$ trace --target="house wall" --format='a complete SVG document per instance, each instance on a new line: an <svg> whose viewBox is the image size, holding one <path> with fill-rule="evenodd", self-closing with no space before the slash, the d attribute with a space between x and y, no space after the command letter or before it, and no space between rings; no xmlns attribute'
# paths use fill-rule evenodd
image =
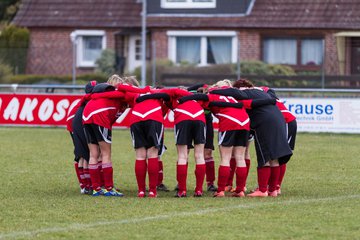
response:
<svg viewBox="0 0 360 240"><path fill-rule="evenodd" d="M339 75L339 68L337 51L336 44L336 39L332 32L317 31L309 30L248 30L243 29L238 31L238 37L240 41L240 47L239 51L240 57L240 61L258 60L262 60L262 37L265 36L313 36L324 37L325 41L325 73L328 75ZM152 37L156 42L156 51L157 59L168 58L168 37L166 34L166 30L152 30ZM346 74L349 74L349 67L350 61L347 56L347 70Z"/></svg>
<svg viewBox="0 0 360 240"><path fill-rule="evenodd" d="M63 29L40 28L31 30L27 69L27 74L58 75L72 75L73 56L72 45L69 35L75 29ZM282 32L288 34L293 34L306 35L310 33L309 31L298 31L292 30L286 31L274 30L276 31L262 30L241 30L237 32L240 40L240 47L239 52L241 61L248 60L261 60L262 56L261 41L263 36L271 33L278 35ZM325 69L327 75L335 75L339 74L338 57L337 55L336 40L332 32L313 31L312 33L316 35L322 34L325 38ZM166 29L155 29L151 31L152 35L152 40L156 40L156 58L161 59L168 58L168 38ZM114 29L106 29L107 48L114 48L115 44ZM94 68L77 68L77 74L89 73L93 72ZM347 58L347 64L346 74L349 74L350 60Z"/></svg>
<svg viewBox="0 0 360 240"><path fill-rule="evenodd" d="M26 72L28 74L51 75L72 75L73 57L72 43L70 39L70 34L74 29L65 29L43 28L36 29L30 29L30 40ZM106 30L106 44L107 48L114 48L115 46L114 30ZM76 72L77 74L90 73L94 72L94 68L77 68Z"/></svg>

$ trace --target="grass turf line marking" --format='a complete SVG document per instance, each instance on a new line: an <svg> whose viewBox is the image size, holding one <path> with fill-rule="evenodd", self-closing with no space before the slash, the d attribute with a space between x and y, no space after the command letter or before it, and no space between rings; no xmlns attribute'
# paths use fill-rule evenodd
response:
<svg viewBox="0 0 360 240"><path fill-rule="evenodd" d="M157 215L152 217L138 218L120 220L112 221L103 221L84 224L72 224L66 227L57 227L47 228L30 231L12 232L4 234L0 234L0 239L12 238L23 237L33 237L39 234L43 234L59 232L64 232L76 230L84 230L88 228L102 226L106 225L127 224L135 223L156 221L178 217L201 215L218 212L228 211L236 209L247 209L266 206L277 205L279 204L278 200L277 202L270 202L252 203L236 205L228 207L220 208L205 209L197 211L176 213L164 215ZM289 200L280 203L287 205L312 203L343 200L350 199L355 199L360 198L360 195L346 195L348 196L343 196L323 198L317 198L297 200Z"/></svg>

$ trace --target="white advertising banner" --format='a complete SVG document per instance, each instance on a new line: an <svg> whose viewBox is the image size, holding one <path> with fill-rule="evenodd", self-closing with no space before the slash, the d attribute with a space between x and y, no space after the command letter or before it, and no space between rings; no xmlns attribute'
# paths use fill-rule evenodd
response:
<svg viewBox="0 0 360 240"><path fill-rule="evenodd" d="M297 117L298 129L299 132L324 132L347 133L360 133L360 99L352 98L287 98L282 100L287 108Z"/></svg>

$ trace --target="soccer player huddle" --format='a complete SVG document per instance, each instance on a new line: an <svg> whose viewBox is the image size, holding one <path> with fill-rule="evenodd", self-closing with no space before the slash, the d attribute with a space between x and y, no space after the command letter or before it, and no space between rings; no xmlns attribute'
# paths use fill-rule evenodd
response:
<svg viewBox="0 0 360 240"><path fill-rule="evenodd" d="M175 197L187 197L188 162L190 150L194 148L195 170L195 186L193 197L202 197L204 181L206 180L208 191L214 191L214 197L224 197L228 191L232 197L277 197L281 192L281 184L285 174L287 163L290 159L294 150L297 127L296 119L278 98L274 90L267 87L256 87L249 80L241 79L234 82L224 79L211 86L199 84L186 88L152 88L148 86L141 88L135 77L112 75L106 83L89 82L85 87L85 94L76 106L68 112L67 128L71 135L74 143L75 167L82 193L94 196L125 196L114 186L111 153L112 127L116 120L126 109L130 108L130 131L135 152L135 174L138 186L137 197L157 198L158 191L168 191L163 182L163 167L160 157L164 150L164 117L170 110L174 112L174 128L177 152L176 173L177 184ZM254 138L257 162L258 187L246 194L246 183L250 166L249 144ZM215 187L215 166L213 156L214 142L213 115L219 119L218 140L220 155L217 179L217 187ZM146 184L146 175L148 175L148 188ZM233 188L233 178L236 182Z"/></svg>

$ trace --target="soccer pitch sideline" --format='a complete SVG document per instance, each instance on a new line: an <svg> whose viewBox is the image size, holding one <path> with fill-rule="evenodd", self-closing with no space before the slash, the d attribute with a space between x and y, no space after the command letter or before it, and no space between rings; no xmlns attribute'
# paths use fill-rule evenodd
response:
<svg viewBox="0 0 360 240"><path fill-rule="evenodd" d="M0 127L1 155L0 228L0 239L184 239L360 239L360 206L359 135L323 134L299 134L294 155L289 163L282 189L282 195L276 198L211 198L212 194L206 192L204 198L191 197L194 186L194 162L192 156L189 165L188 188L188 198L174 198L174 192L159 192L157 199L137 199L136 194L137 187L134 172L134 155L128 130L114 130L112 151L115 183L127 195L123 198L109 197L95 197L80 195L73 167L73 149L70 136L66 130L61 128L10 128ZM168 150L163 157L165 178L164 183L172 190L176 184L175 171L176 154L173 133L166 130L165 139ZM256 159L252 148L252 164L247 185L249 189L256 187ZM216 168L218 166L219 154L215 149Z"/></svg>

